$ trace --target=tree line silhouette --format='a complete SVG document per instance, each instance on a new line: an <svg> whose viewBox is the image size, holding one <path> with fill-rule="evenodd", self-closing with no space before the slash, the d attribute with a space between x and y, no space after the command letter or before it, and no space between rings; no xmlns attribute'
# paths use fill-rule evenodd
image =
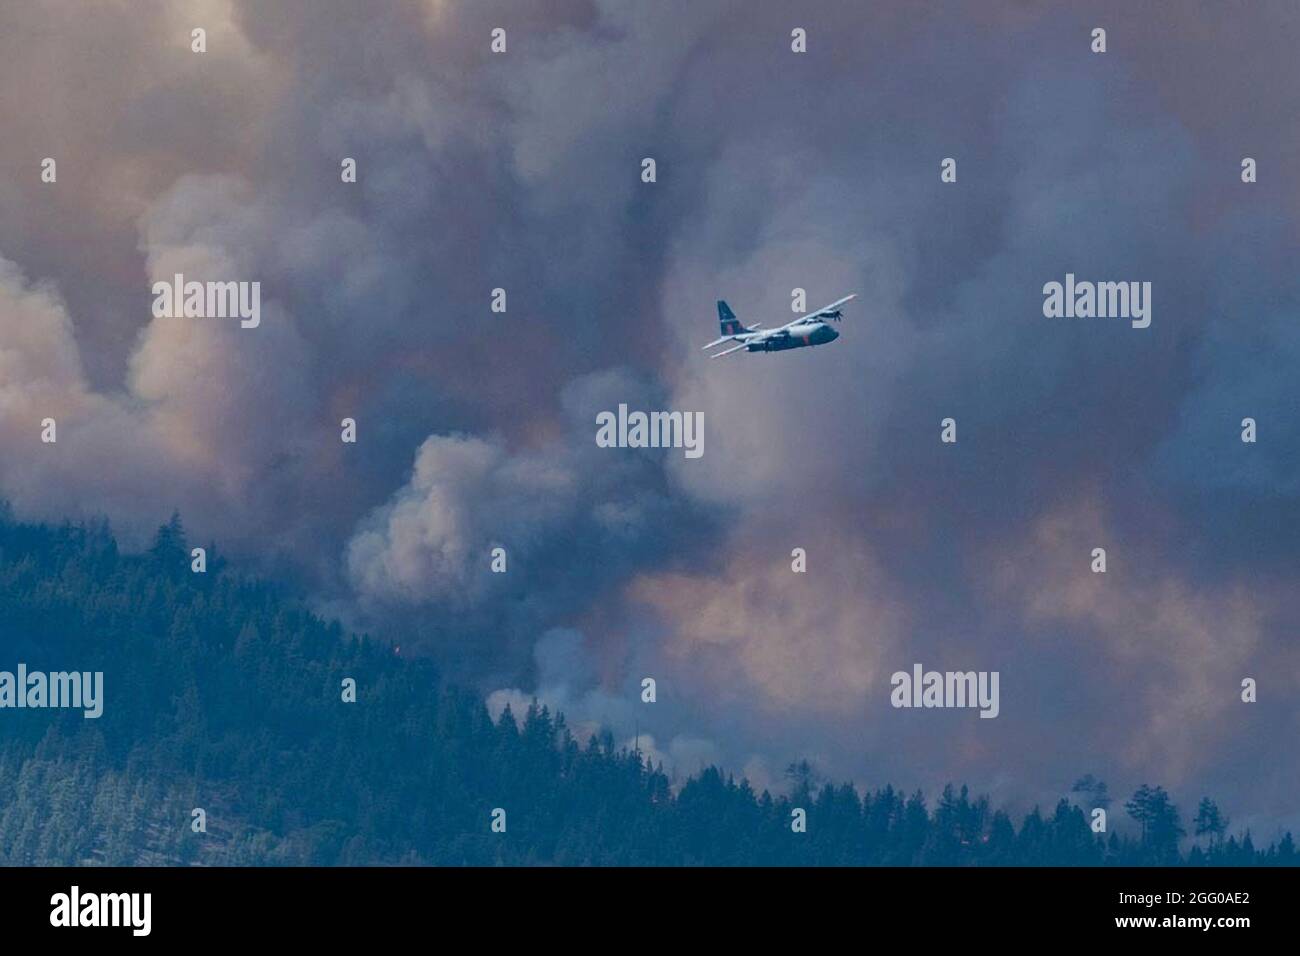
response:
<svg viewBox="0 0 1300 956"><path fill-rule="evenodd" d="M179 516L162 527L145 555L122 555L105 521L51 526L16 522L0 502L0 669L104 671L104 716L87 721L79 710L2 710L0 718L0 865L108 864L335 865L386 864L803 865L1296 865L1292 835L1257 849L1249 832L1234 836L1213 800L1201 800L1189 834L1165 789L1143 785L1124 805L1136 832L1093 834L1085 810L1111 803L1104 783L1085 776L1047 815L1036 807L1019 821L962 787L947 786L931 805L922 794L822 782L804 760L788 767L789 793L774 796L712 766L678 785L634 749L617 746L608 730L579 742L561 715L536 704L493 721L479 695L442 681L432 661L397 657L386 642L352 634L314 615L272 583L236 576L210 545L207 574L191 574L188 544ZM339 687L346 676L357 679L358 703L342 704ZM491 812L507 810L507 833L490 832ZM807 832L792 832L793 809L806 811ZM206 833L191 829L195 807L205 811Z"/></svg>

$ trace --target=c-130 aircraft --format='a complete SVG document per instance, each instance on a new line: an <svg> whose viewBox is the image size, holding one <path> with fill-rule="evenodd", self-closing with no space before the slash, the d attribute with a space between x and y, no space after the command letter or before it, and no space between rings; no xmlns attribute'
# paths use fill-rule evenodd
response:
<svg viewBox="0 0 1300 956"><path fill-rule="evenodd" d="M830 325L830 321L841 321L842 315L841 306L855 298L857 294L851 294L814 312L808 313L778 328L760 331L761 322L749 328L742 325L725 301L717 300L721 337L701 348L705 350L727 342L740 343L709 356L714 359L742 350L753 352L779 351L828 343L839 337L839 333Z"/></svg>

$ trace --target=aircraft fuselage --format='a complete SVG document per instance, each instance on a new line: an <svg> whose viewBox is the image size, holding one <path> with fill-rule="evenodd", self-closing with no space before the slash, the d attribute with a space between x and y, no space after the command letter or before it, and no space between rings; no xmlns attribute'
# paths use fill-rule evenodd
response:
<svg viewBox="0 0 1300 956"><path fill-rule="evenodd" d="M779 351L818 345L827 343L839 337L839 333L828 324L818 323L804 329L794 328L787 330L788 334L773 336L746 343L746 349L751 352L768 351Z"/></svg>

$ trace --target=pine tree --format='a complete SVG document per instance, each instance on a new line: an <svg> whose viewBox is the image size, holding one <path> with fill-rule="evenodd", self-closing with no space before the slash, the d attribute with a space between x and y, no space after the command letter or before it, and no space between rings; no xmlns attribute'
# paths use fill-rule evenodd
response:
<svg viewBox="0 0 1300 956"><path fill-rule="evenodd" d="M174 511L169 521L157 530L150 553L153 558L162 568L169 569L172 575L177 575L188 568L189 553L185 533L179 511Z"/></svg>
<svg viewBox="0 0 1300 956"><path fill-rule="evenodd" d="M1199 837L1208 835L1212 847L1226 830L1229 822L1227 818L1223 817L1217 805L1206 796L1200 802L1194 824L1194 836Z"/></svg>

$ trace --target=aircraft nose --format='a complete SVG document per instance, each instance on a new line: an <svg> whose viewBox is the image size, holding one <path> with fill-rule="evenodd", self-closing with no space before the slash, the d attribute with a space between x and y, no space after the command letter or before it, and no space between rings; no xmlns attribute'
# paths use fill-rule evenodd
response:
<svg viewBox="0 0 1300 956"><path fill-rule="evenodd" d="M839 337L839 332L835 329L828 326L829 336L829 340L833 340Z"/></svg>

